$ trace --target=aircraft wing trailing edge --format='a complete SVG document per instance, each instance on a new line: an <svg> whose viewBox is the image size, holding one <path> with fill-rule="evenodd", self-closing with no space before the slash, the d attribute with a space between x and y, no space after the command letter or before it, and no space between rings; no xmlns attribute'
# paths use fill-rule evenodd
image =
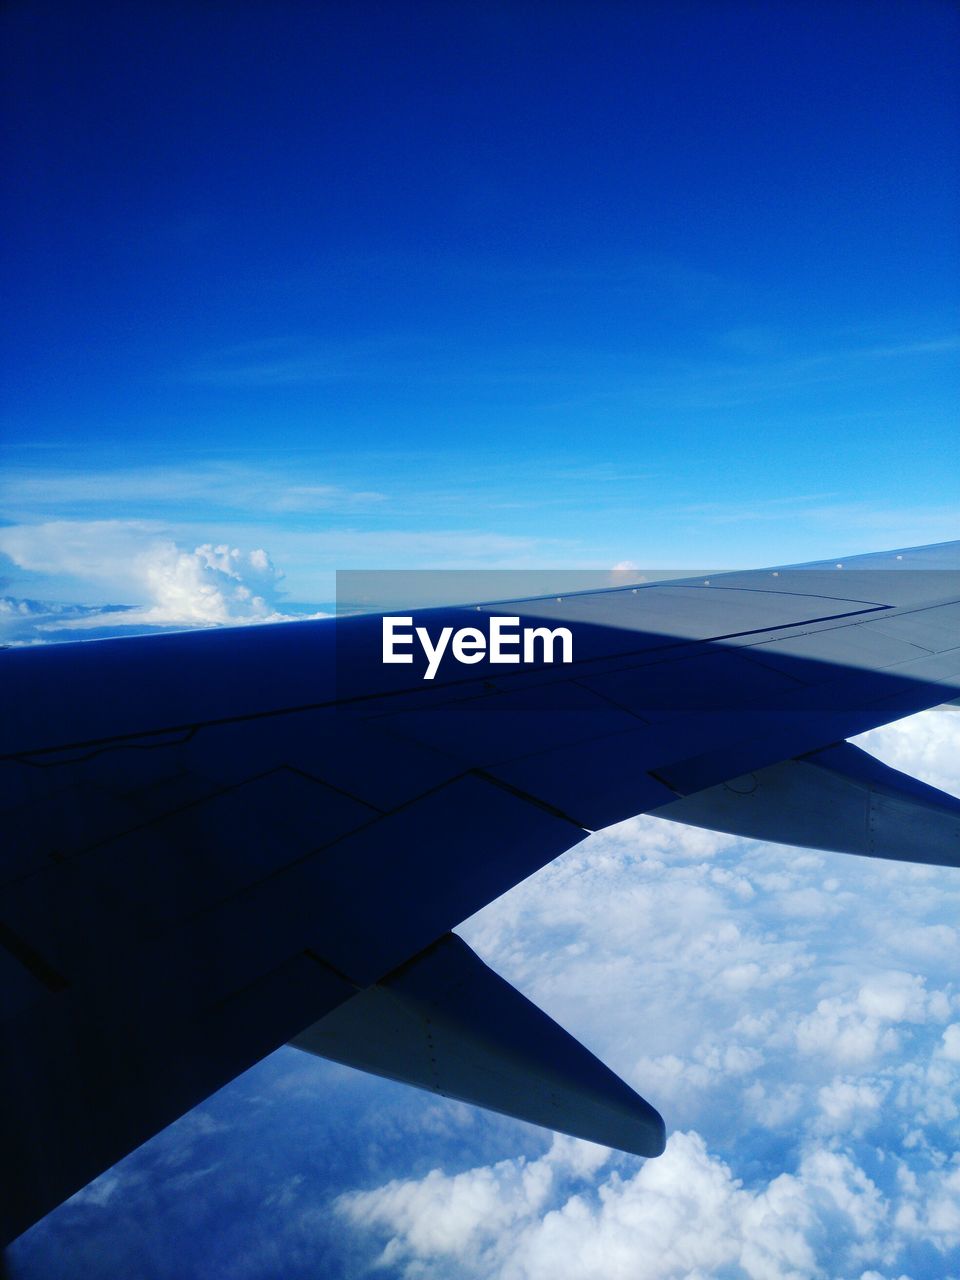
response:
<svg viewBox="0 0 960 1280"><path fill-rule="evenodd" d="M658 817L756 839L819 849L953 867L960 866L960 799L893 769L852 744L845 742L741 776L676 800L652 813Z"/></svg>
<svg viewBox="0 0 960 1280"><path fill-rule="evenodd" d="M960 867L960 801L883 765L845 740L886 722L960 697L960 542L822 564L728 574L507 603L525 627L570 629L573 661L442 667L426 682L406 667L380 665L380 616L11 649L0 655L0 795L7 837L0 865L0 1191L5 1239L14 1237L117 1160L268 1053L286 1043L443 1094L647 1156L663 1150L663 1123L656 1111L451 934L457 924L597 829L642 812L758 838L865 855ZM453 630L504 612L504 604L422 611L424 621Z"/></svg>

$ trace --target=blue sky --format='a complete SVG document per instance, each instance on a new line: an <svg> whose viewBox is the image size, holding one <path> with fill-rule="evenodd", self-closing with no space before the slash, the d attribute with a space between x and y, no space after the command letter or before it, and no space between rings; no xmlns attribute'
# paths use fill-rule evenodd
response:
<svg viewBox="0 0 960 1280"><path fill-rule="evenodd" d="M305 606L330 599L334 568L472 565L747 565L948 539L957 517L958 153L955 7L923 1L906 5L552 5L233 5L12 6L4 17L13 181L6 194L2 520L0 571L15 598L157 605L145 575L110 575L103 566L162 545L264 549L285 576L273 601Z"/></svg>
<svg viewBox="0 0 960 1280"><path fill-rule="evenodd" d="M0 625L12 644L83 638L108 631L278 620L325 609L337 568L750 567L957 538L960 164L956 7L942 0L895 3L292 3L9 4L1 17L8 152L2 266L6 321L0 437ZM647 1166L281 1051L153 1142L22 1239L11 1260L22 1277L232 1276L541 1277L932 1277L960 1273L960 1181L955 1158L960 1041L955 890L935 873L709 837L647 819L597 837L471 922L467 934L485 959L586 1041L666 1113L673 1146ZM956 714L944 710L887 734L889 758L956 791Z"/></svg>

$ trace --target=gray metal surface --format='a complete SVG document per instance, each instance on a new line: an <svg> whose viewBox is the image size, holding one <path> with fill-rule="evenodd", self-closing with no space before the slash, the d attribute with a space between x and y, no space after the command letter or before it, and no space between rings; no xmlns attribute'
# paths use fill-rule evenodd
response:
<svg viewBox="0 0 960 1280"><path fill-rule="evenodd" d="M642 1156L661 1155L665 1141L664 1124L657 1112L564 1030L484 964L459 937L448 935L393 975L366 989L296 1037L291 1043L297 1048L440 1094Z"/></svg>
<svg viewBox="0 0 960 1280"><path fill-rule="evenodd" d="M654 816L751 838L804 847L960 868L960 800L885 765L848 742L793 760L788 760L727 781L650 811Z"/></svg>

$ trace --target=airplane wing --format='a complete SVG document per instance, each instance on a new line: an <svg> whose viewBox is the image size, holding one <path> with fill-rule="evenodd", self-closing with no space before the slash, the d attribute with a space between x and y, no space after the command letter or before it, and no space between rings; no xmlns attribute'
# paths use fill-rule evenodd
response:
<svg viewBox="0 0 960 1280"><path fill-rule="evenodd" d="M461 921L596 829L641 812L783 842L960 867L960 806L956 800L884 766L845 742L851 735L960 696L960 542L843 561L420 613L415 619L461 627L506 611L535 626L569 626L577 643L571 664L451 667L426 683L408 667L382 666L380 616L14 649L1 654L0 789L7 838L0 866L0 1185L5 1238L12 1238L119 1158L284 1043L646 1156L662 1151L665 1130L657 1112L450 934Z"/></svg>

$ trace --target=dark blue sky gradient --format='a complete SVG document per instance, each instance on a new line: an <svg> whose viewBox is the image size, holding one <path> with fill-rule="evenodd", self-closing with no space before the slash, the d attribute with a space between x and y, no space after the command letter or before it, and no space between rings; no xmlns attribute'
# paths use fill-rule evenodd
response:
<svg viewBox="0 0 960 1280"><path fill-rule="evenodd" d="M278 447L382 448L398 441L447 450L460 430L476 432L480 449L518 438L578 448L585 418L604 449L662 426L664 415L593 403L570 414L553 402L594 395L629 368L677 381L676 362L731 358L731 344L820 357L825 349L937 341L953 330L958 277L957 10L947 3L729 5L288 5L266 5L15 6L7 18L6 84L12 127L5 294L16 299L7 347L9 436L18 441L172 449L243 447L270 435Z"/></svg>

